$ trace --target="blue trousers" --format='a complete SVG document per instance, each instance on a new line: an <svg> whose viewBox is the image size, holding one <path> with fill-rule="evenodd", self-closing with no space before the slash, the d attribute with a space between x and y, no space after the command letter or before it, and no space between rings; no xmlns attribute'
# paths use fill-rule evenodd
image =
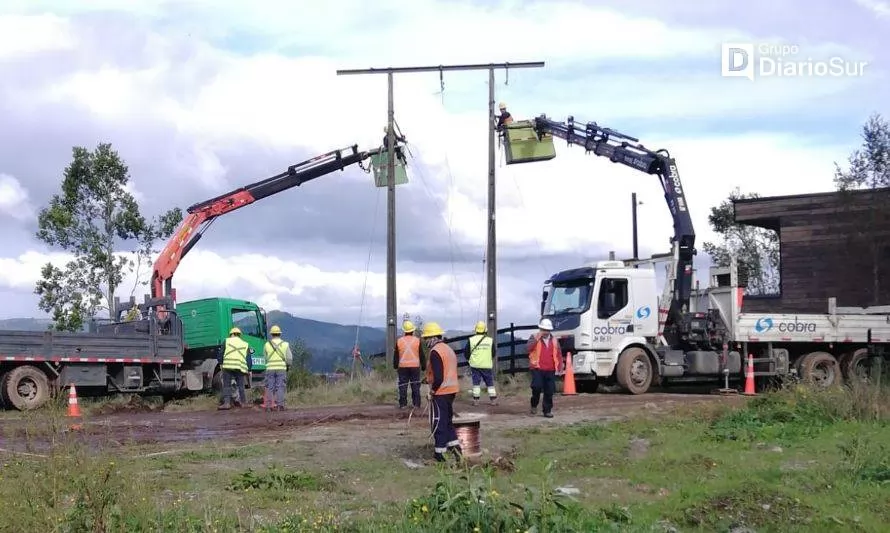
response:
<svg viewBox="0 0 890 533"><path fill-rule="evenodd" d="M265 383L268 396L268 399L272 400L276 406L284 407L285 403L286 384L287 378L287 372L283 370L265 370Z"/></svg>
<svg viewBox="0 0 890 533"><path fill-rule="evenodd" d="M434 450L436 454L444 454L449 448L460 445L453 422L453 404L456 394L447 394L443 395L434 395L430 404L430 420L431 430L434 436Z"/></svg>

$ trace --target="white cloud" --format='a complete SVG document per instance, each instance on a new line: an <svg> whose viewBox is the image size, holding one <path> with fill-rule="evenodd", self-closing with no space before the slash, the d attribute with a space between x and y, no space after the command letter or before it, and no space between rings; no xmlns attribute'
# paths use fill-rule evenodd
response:
<svg viewBox="0 0 890 533"><path fill-rule="evenodd" d="M880 0L854 0L856 4L872 12L877 18L886 18L890 17L890 3Z"/></svg>
<svg viewBox="0 0 890 533"><path fill-rule="evenodd" d="M43 52L71 48L75 43L68 21L58 16L47 14L32 16L0 15L0 60L18 59Z"/></svg>
<svg viewBox="0 0 890 533"><path fill-rule="evenodd" d="M29 196L28 192L15 177L6 174L0 173L0 215L8 216L21 221L31 220L35 215L35 211L29 200Z"/></svg>

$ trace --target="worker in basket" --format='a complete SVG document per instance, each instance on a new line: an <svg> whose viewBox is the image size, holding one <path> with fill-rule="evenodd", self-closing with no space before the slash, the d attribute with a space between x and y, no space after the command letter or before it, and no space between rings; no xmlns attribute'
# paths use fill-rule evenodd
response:
<svg viewBox="0 0 890 533"><path fill-rule="evenodd" d="M499 105L499 110L500 114L497 118L496 128L498 132L502 132L505 126L513 123L513 119L511 114L507 110L507 105L502 101Z"/></svg>
<svg viewBox="0 0 890 533"><path fill-rule="evenodd" d="M395 139L395 154L398 159L403 165L407 164L405 156L402 147L399 143L403 143L407 142L405 136L401 135L397 131L393 131ZM384 136L382 145L385 151L389 151L389 138L388 134L389 130L385 125L383 129L384 133Z"/></svg>
<svg viewBox="0 0 890 533"><path fill-rule="evenodd" d="M430 387L429 397L430 403L430 424L434 439L434 457L436 461L445 462L445 452L451 451L457 459L462 458L462 451L453 422L453 403L459 391L457 357L454 351L444 340L444 331L436 322L427 322L423 328L422 337L429 350L429 363L426 374L426 381Z"/></svg>

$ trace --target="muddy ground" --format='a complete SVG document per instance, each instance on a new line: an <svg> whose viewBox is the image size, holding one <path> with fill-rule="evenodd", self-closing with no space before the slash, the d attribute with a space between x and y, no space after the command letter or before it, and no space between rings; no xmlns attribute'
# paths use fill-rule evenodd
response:
<svg viewBox="0 0 890 533"><path fill-rule="evenodd" d="M186 412L122 412L88 416L79 421L75 419L32 416L4 420L0 432L0 451L23 451L38 452L48 449L59 434L73 432L96 448L132 447L161 448L180 447L186 443L226 442L240 444L264 440L295 437L321 427L339 426L345 432L390 431L394 428L414 429L421 431L428 425L426 408L401 410L392 405L350 405L330 407L293 409L282 412L266 412L257 408L244 408L227 411L210 410ZM457 419L481 418L483 428L506 429L558 424L562 425L585 421L608 421L634 416L643 413L656 414L684 405L706 402L738 403L745 400L740 396L728 397L705 393L658 392L637 396L615 393L582 394L575 396L555 396L554 419L529 415L528 398L524 395L501 398L500 405L490 406L484 401L474 408L466 397L455 402Z"/></svg>

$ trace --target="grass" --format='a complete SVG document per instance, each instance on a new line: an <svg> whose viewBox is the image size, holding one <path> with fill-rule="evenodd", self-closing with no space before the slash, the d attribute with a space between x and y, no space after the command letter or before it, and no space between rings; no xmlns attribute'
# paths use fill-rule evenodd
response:
<svg viewBox="0 0 890 533"><path fill-rule="evenodd" d="M406 434L390 427L336 425L324 429L326 440L285 439L272 444L251 444L234 449L215 445L195 446L178 455L142 457L91 450L72 434L61 438L46 457L5 456L0 477L0 531L247 531L268 532L317 531L385 532L640 531L725 531L746 527L761 531L884 531L890 519L890 394L888 387L857 387L818 392L800 386L756 397L738 409L716 403L683 410L664 416L606 424L589 422L561 427L546 424L520 430L488 430L483 439L500 459L475 466L406 468L401 457L412 452L427 454L424 430ZM372 447L360 439L370 434Z"/></svg>

